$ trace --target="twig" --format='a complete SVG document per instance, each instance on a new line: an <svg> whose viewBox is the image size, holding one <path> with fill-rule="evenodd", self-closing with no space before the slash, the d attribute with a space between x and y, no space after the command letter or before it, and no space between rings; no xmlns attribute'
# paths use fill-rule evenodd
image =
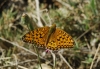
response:
<svg viewBox="0 0 100 69"><path fill-rule="evenodd" d="M53 58L53 69L55 69L56 65L56 58L55 54L51 51L49 52L52 54Z"/></svg>
<svg viewBox="0 0 100 69"><path fill-rule="evenodd" d="M36 46L34 46L36 53L37 51L38 56L37 56L39 63L41 69L42 69L40 58L39 55L40 57L39 52Z"/></svg>
<svg viewBox="0 0 100 69"><path fill-rule="evenodd" d="M6 58L2 57L4 58L0 58L0 60L7 60L12 58L10 57L4 57Z"/></svg>
<svg viewBox="0 0 100 69"><path fill-rule="evenodd" d="M16 43L9 41L1 37L0 38L0 39L9 43L12 44L12 45L24 50L36 56L39 56L37 54L21 46ZM40 56L40 58L45 60L45 59Z"/></svg>
<svg viewBox="0 0 100 69"><path fill-rule="evenodd" d="M33 62L37 61L33 59L29 60L27 60L20 62L17 63L19 64L23 64L31 62L35 61Z"/></svg>
<svg viewBox="0 0 100 69"><path fill-rule="evenodd" d="M70 5L66 3L61 0L57 0L58 2L67 7L68 7L69 10L72 10L73 9Z"/></svg>
<svg viewBox="0 0 100 69"><path fill-rule="evenodd" d="M63 60L69 67L71 69L73 69L69 63L67 61L60 53L59 51L58 54Z"/></svg>
<svg viewBox="0 0 100 69"><path fill-rule="evenodd" d="M2 68L9 67L17 65L19 68L27 69L29 69L21 66L19 65L22 64L23 64L35 61L37 60L32 59L34 60L26 60L22 62L18 62L18 64L12 63L10 62L11 65L0 66L0 69ZM11 57L10 58L11 60Z"/></svg>
<svg viewBox="0 0 100 69"><path fill-rule="evenodd" d="M18 65L17 58L15 54L13 54L15 62L16 68L17 69L18 69Z"/></svg>
<svg viewBox="0 0 100 69"><path fill-rule="evenodd" d="M94 24L96 25L93 25L90 29L86 31L77 38L76 41L78 40L91 30L97 26L99 24Z"/></svg>
<svg viewBox="0 0 100 69"><path fill-rule="evenodd" d="M18 65L19 68L24 69L30 69L19 65Z"/></svg>
<svg viewBox="0 0 100 69"><path fill-rule="evenodd" d="M39 0L35 0L36 4L36 11L38 22L38 24L41 28L43 26L41 22L40 15L39 3Z"/></svg>
<svg viewBox="0 0 100 69"><path fill-rule="evenodd" d="M52 20L50 17L48 12L46 12L49 22L50 25L52 25L51 19Z"/></svg>
<svg viewBox="0 0 100 69"><path fill-rule="evenodd" d="M27 68L14 63L10 62L8 63L12 65L8 65L0 66L0 69L3 69L7 67L16 66L16 64L18 68L17 69L19 68L24 69L29 69Z"/></svg>
<svg viewBox="0 0 100 69"><path fill-rule="evenodd" d="M90 69L92 69L93 65L94 62L98 53L100 49L98 48L100 48L100 44L99 44L95 54L93 60L91 64Z"/></svg>

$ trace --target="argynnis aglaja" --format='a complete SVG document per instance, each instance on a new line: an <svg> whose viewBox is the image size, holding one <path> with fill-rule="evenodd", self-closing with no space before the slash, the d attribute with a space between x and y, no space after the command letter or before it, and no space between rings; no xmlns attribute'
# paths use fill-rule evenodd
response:
<svg viewBox="0 0 100 69"><path fill-rule="evenodd" d="M41 47L52 50L56 50L64 48L69 48L73 47L74 43L74 41L70 35L64 31L58 28L57 29L55 24L54 24L50 27L47 26L39 28L32 31L30 31L23 36L22 39L24 42L35 44L39 47Z"/></svg>

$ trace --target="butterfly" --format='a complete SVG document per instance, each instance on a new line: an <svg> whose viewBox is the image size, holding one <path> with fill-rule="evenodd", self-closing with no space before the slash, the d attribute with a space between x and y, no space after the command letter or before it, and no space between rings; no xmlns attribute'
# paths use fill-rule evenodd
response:
<svg viewBox="0 0 100 69"><path fill-rule="evenodd" d="M37 45L38 47L42 47L50 50L56 50L66 48L70 48L74 46L74 41L70 35L64 31L58 28L56 28L56 24L54 24L50 27L47 26L43 27L30 31L23 36L22 39L24 42L31 43Z"/></svg>

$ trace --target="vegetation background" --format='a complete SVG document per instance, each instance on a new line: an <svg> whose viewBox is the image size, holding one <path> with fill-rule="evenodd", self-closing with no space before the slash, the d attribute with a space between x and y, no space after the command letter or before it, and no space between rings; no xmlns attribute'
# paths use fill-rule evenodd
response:
<svg viewBox="0 0 100 69"><path fill-rule="evenodd" d="M100 0L0 0L0 69L100 69ZM34 46L32 44L24 43L21 38L24 34L33 29L38 27L49 26L53 24L54 23L56 23L57 27L61 28L72 36L75 42L74 48L61 50L60 53L47 53L46 54L45 49L37 48L37 51L34 50ZM39 54L40 56L40 57L38 56Z"/></svg>

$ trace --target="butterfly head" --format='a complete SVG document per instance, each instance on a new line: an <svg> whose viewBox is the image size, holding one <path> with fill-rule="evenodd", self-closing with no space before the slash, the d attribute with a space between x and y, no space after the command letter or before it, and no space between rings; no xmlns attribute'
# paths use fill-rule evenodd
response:
<svg viewBox="0 0 100 69"><path fill-rule="evenodd" d="M50 28L49 33L51 33L55 32L56 28L56 24L53 24Z"/></svg>

